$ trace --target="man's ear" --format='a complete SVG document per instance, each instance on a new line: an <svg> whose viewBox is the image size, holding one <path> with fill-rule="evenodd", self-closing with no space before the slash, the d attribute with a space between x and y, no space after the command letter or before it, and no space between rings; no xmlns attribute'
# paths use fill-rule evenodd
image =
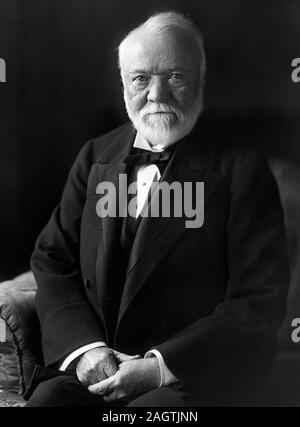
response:
<svg viewBox="0 0 300 427"><path fill-rule="evenodd" d="M125 88L124 80L122 75L120 72L120 81L122 89L123 96L124 96Z"/></svg>

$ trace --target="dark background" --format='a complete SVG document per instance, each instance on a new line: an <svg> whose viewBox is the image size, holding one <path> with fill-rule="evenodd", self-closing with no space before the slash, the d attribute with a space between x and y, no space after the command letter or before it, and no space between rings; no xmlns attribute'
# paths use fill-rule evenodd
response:
<svg viewBox="0 0 300 427"><path fill-rule="evenodd" d="M29 258L36 238L58 200L69 169L78 151L87 139L107 131L126 120L117 63L116 47L126 32L139 23L156 10L176 9L187 14L200 25L205 37L208 62L206 106L212 127L217 127L220 139L238 137L242 143L252 140L269 155L287 159L296 165L300 164L300 148L298 143L300 107L300 86L291 81L291 63L293 58L300 57L300 1L208 0L151 0L108 0L0 0L0 56L7 61L7 83L0 86L0 280L9 278L29 268Z"/></svg>

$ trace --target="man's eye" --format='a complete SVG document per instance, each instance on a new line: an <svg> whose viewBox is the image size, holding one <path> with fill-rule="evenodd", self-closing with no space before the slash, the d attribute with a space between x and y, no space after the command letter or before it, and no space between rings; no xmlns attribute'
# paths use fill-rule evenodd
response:
<svg viewBox="0 0 300 427"><path fill-rule="evenodd" d="M145 83L149 80L148 79L146 76L140 75L138 76L137 76L133 78L133 82L140 83Z"/></svg>
<svg viewBox="0 0 300 427"><path fill-rule="evenodd" d="M182 80L183 79L183 75L178 73L173 73L171 76L171 80L172 80L177 82Z"/></svg>

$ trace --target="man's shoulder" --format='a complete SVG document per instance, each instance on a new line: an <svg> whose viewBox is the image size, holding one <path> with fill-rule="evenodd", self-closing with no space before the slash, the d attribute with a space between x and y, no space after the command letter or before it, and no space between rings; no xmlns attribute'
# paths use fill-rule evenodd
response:
<svg viewBox="0 0 300 427"><path fill-rule="evenodd" d="M267 167L267 160L265 155L258 147L256 142L238 137L234 137L228 132L220 130L217 121L210 118L205 114L199 120L189 138L192 155L195 159L204 159L199 162L203 165L206 162L206 168L214 171L223 175L230 176L244 167L250 168L263 168ZM193 161L197 164L197 160Z"/></svg>
<svg viewBox="0 0 300 427"><path fill-rule="evenodd" d="M215 139L209 137L205 139L199 138L198 141L193 141L192 154L194 158L194 163L197 163L197 158L199 159L201 164L205 164L205 168L210 170L212 172L218 173L230 179L235 175L246 169L249 171L256 169L264 169L269 167L266 156L254 145L247 145L240 142L213 140Z"/></svg>
<svg viewBox="0 0 300 427"><path fill-rule="evenodd" d="M80 154L83 155L88 156L92 162L104 162L108 160L116 154L124 144L130 143L130 142L134 137L134 131L132 125L128 122L102 135L93 138L86 142L82 148Z"/></svg>
<svg viewBox="0 0 300 427"><path fill-rule="evenodd" d="M267 158L264 153L254 146L248 146L240 144L231 144L215 150L218 154L218 165L219 173L226 179L230 186L234 185L237 188L255 187L255 182L260 181L272 186L275 184L275 180L271 171Z"/></svg>
<svg viewBox="0 0 300 427"><path fill-rule="evenodd" d="M240 168L246 167L247 166L251 168L259 166L265 166L267 162L265 155L259 150L255 147L238 144L228 144L221 147L217 147L216 152L219 158L219 165L221 171L227 171L231 170L233 172Z"/></svg>

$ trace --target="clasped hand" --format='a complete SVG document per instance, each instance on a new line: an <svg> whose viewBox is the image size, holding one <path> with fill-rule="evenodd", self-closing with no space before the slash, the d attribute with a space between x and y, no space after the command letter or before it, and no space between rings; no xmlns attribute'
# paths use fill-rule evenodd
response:
<svg viewBox="0 0 300 427"><path fill-rule="evenodd" d="M87 387L92 394L101 395L106 402L112 403L118 401L128 402L134 398L158 387L160 382L160 371L158 361L156 357L143 359L140 355L130 356L105 347L100 347L84 353L77 366L77 376L80 382Z"/></svg>

